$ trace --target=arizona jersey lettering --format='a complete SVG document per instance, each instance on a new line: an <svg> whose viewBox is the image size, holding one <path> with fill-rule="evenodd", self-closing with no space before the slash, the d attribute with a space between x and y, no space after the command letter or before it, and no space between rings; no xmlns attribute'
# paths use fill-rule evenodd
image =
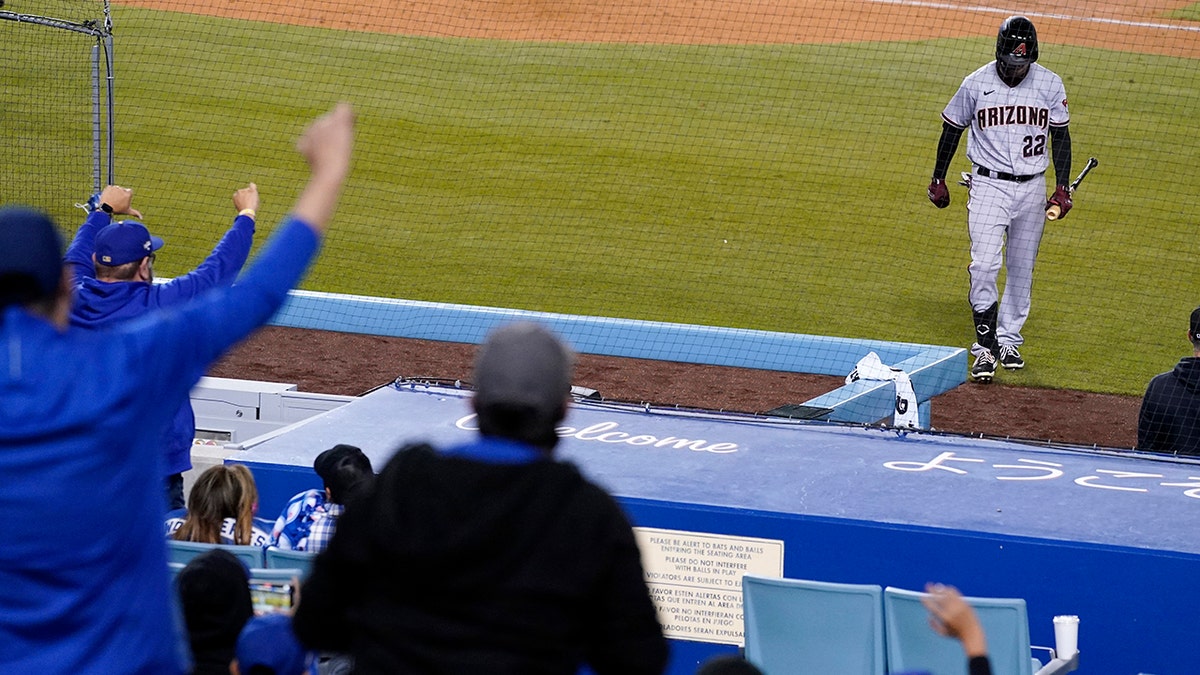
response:
<svg viewBox="0 0 1200 675"><path fill-rule="evenodd" d="M1027 75L1016 87L1010 87L1002 81L996 71L995 62L990 62L967 76L942 113L943 120L956 127L969 130L967 142L967 155L971 162L991 170L1019 175L1038 174L1047 170L1049 162L1047 129L1052 126L1066 126L1069 122L1065 88L1059 75L1036 63L1032 64Z"/></svg>
<svg viewBox="0 0 1200 675"><path fill-rule="evenodd" d="M1046 129L1048 126L1049 108L1036 108L1032 106L1014 106L1010 105L985 108L976 111L975 128L982 129L988 127L1008 124L1031 125Z"/></svg>

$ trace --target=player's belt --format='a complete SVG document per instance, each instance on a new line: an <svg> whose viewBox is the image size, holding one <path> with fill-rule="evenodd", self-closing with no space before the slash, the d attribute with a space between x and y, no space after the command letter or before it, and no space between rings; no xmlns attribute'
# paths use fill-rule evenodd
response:
<svg viewBox="0 0 1200 675"><path fill-rule="evenodd" d="M1042 176L1044 172L1034 174L1022 175L1016 175L1004 172L994 171L981 166L977 166L976 171L980 176L994 178L1002 180L1020 183L1026 182Z"/></svg>

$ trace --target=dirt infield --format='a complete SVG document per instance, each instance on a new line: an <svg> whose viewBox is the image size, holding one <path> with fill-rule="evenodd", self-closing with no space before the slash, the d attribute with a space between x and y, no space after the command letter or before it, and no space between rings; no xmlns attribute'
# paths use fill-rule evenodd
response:
<svg viewBox="0 0 1200 675"><path fill-rule="evenodd" d="M357 395L399 377L459 379L469 381L475 345L267 327L238 348L209 371L214 376L294 383L303 391ZM1036 389L995 383L990 385L963 385L932 400L932 426L943 431L1123 448L1134 447L1140 397L1094 394L1065 390ZM595 389L608 399L742 412L763 412L785 404L802 402L841 385L841 378L770 371L581 355L574 383ZM1020 382L1020 373L1001 373L996 379ZM1035 360L1030 359L1029 369L1038 367Z"/></svg>
<svg viewBox="0 0 1200 675"><path fill-rule="evenodd" d="M187 0L114 0L114 4L242 19L341 29L426 36L558 41L751 44L886 41L993 35L1005 11L977 4L890 0L773 0L769 3L736 4L721 0L641 0L622 2L595 0L358 0L349 3L320 0L229 0L200 4ZM268 327L211 370L212 375L297 383L301 390L355 395L400 376L414 377L468 378L474 346L466 345ZM946 431L1126 448L1135 445L1139 397L1099 395L1063 390L1044 390L994 384L965 386L933 399L933 426ZM839 378L589 356L582 356L576 383L597 389L607 398L713 409L761 412L785 403L798 403L840 385ZM1200 58L1200 38L1193 24L1161 18L1166 11L1187 5L1187 0L1115 0L1092 2L1074 9L1060 2L1023 2L1021 11L1034 18L1045 42ZM1001 373L1000 381L1020 382L1020 374Z"/></svg>
<svg viewBox="0 0 1200 675"><path fill-rule="evenodd" d="M555 0L357 0L353 2L322 0L227 0L200 4L189 0L114 0L114 4L216 16L340 29L427 36L552 41L681 44L789 44L913 40L994 35L999 23L1010 11L971 2L931 2L924 0L773 0L769 2L737 3L724 0ZM1042 0L1021 3L1021 11L1035 20L1043 40L1052 43L1200 58L1200 37L1193 23L1162 18L1166 12L1189 5L1189 0L1101 0L1076 6Z"/></svg>

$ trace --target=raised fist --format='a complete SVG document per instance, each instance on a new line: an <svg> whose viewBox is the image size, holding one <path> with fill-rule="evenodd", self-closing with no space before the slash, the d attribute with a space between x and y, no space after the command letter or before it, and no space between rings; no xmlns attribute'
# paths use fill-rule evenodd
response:
<svg viewBox="0 0 1200 675"><path fill-rule="evenodd" d="M100 203L109 207L111 214L118 215L132 215L137 218L142 218L142 214L138 210L131 208L132 193L132 189L113 185L107 185L102 191L99 198Z"/></svg>
<svg viewBox="0 0 1200 675"><path fill-rule="evenodd" d="M1047 215L1053 212L1056 213L1052 219L1060 219L1066 216L1073 204L1070 191L1066 185L1057 185L1055 191L1046 204Z"/></svg>
<svg viewBox="0 0 1200 675"><path fill-rule="evenodd" d="M933 179L929 185L927 194L931 202L938 208L946 208L950 203L950 196L947 185L943 179Z"/></svg>
<svg viewBox="0 0 1200 675"><path fill-rule="evenodd" d="M258 190L256 184L252 182L246 187L235 191L233 198L234 207L239 212L243 210L248 209L256 211L259 206L259 199Z"/></svg>
<svg viewBox="0 0 1200 675"><path fill-rule="evenodd" d="M297 148L309 164L313 177L324 179L332 179L340 183L344 180L349 170L351 152L354 139L355 115L349 103L339 103L333 110L314 121L307 127L297 142Z"/></svg>

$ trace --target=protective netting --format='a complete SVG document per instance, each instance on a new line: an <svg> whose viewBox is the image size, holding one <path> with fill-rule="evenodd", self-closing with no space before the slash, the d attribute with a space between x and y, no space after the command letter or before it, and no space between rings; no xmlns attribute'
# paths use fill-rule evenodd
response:
<svg viewBox="0 0 1200 675"><path fill-rule="evenodd" d="M1010 12L968 4L893 0L733 2L397 2L136 0L114 4L117 182L134 188L149 226L168 241L157 266L167 276L189 270L210 249L232 217L231 192L252 180L262 190L260 241L290 204L303 180L304 168L291 145L306 121L339 100L352 101L361 117L355 169L325 251L305 284L308 290L596 316L968 347L974 338L968 288L967 194L956 182L969 167L965 135L948 171L952 205L939 211L925 199L945 107L966 75L993 59L998 26ZM1080 187L1068 218L1048 224L1040 244L1029 319L1022 329L1025 370L996 375L1007 382L1134 393L1191 347L1182 338L1188 312L1200 301L1191 284L1197 215L1190 175L1197 152L1194 112L1200 104L1200 14L1129 1L1017 6L1037 25L1041 64L1062 76L1070 100L1075 175L1091 155L1101 164ZM86 79L75 97L44 94L45 77L25 77L27 49L5 40L13 98L65 106L86 98ZM20 142L47 172L84 175L90 134L83 133L77 157L55 155L38 140ZM87 182L64 183L37 198L53 211L85 198ZM29 33L23 40L68 40L0 21L6 34ZM88 61L53 55L55 76ZM25 173L29 162L5 155L4 172ZM312 324L337 327L337 308L332 306ZM55 4L8 0L0 12Z"/></svg>
<svg viewBox="0 0 1200 675"><path fill-rule="evenodd" d="M0 201L35 205L49 211L58 221L70 223L82 212L73 209L73 202L88 198L97 181L97 161L104 176L107 123L106 107L97 108L97 102L106 103L103 42L103 2L75 0L54 0L26 3L10 0L0 4L0 49L4 65L0 73Z"/></svg>

